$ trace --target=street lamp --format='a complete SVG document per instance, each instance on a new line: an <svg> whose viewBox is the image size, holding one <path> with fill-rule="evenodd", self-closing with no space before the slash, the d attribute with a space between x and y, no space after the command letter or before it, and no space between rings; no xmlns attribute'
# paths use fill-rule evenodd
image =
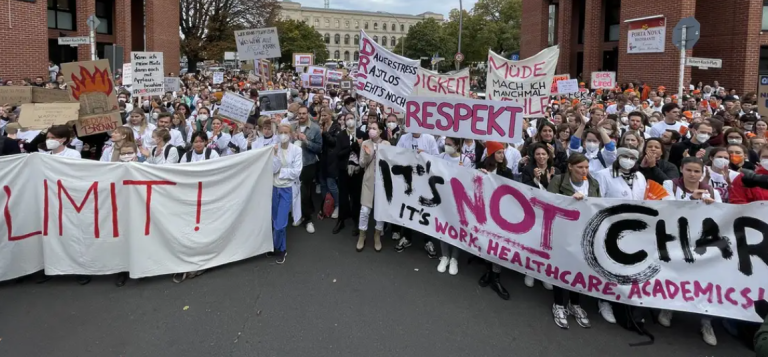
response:
<svg viewBox="0 0 768 357"><path fill-rule="evenodd" d="M400 25L400 23L396 16L394 14L387 12L382 11L378 11L376 12L389 15L398 23L396 24ZM401 55L404 56L404 52L405 36L403 36L402 39L401 51Z"/></svg>
<svg viewBox="0 0 768 357"><path fill-rule="evenodd" d="M463 7L462 0L459 0L460 6L459 28L458 39L458 46L457 53L461 53L462 36L463 28ZM457 61L455 61L456 65L457 72L460 68L460 63L457 59Z"/></svg>

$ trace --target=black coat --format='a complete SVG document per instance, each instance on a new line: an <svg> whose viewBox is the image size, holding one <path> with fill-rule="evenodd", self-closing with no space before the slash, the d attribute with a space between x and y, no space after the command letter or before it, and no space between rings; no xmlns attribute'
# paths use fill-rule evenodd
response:
<svg viewBox="0 0 768 357"><path fill-rule="evenodd" d="M530 161L521 171L521 179L522 183L538 189L539 187L534 181L535 176L534 174L534 170L536 167L535 161ZM550 182L548 181L546 173L541 176L540 183L546 190ZM555 175L560 175L560 170L555 167ZM547 170L551 169L547 166Z"/></svg>
<svg viewBox="0 0 768 357"><path fill-rule="evenodd" d="M677 167L669 162L665 160L658 160L654 167L646 168L640 167L639 172L648 180L654 181L661 185L666 180L670 180L675 179L679 177L679 171Z"/></svg>
<svg viewBox="0 0 768 357"><path fill-rule="evenodd" d="M350 143L350 138L346 130L341 130L336 137L335 153L336 159L336 168L339 175L346 175L350 155L353 151L359 158L360 150L360 146L357 141L357 137L353 138L352 143Z"/></svg>
<svg viewBox="0 0 768 357"><path fill-rule="evenodd" d="M512 180L514 179L514 176L513 171L506 166L502 164L498 164L495 173L498 175L506 178ZM487 169L484 164L484 162L483 161L482 166L478 166L478 169Z"/></svg>
<svg viewBox="0 0 768 357"><path fill-rule="evenodd" d="M337 135L342 131L337 122L333 122L330 128L322 133L322 149L319 160L320 160L320 171L327 177L336 178L338 173L337 166L337 159L335 153L335 149L337 145Z"/></svg>

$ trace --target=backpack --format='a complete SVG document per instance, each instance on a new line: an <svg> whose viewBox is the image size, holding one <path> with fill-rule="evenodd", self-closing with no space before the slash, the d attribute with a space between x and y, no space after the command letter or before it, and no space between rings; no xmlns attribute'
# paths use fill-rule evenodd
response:
<svg viewBox="0 0 768 357"><path fill-rule="evenodd" d="M186 153L184 147L182 146L175 146L169 145L167 144L164 149L164 157L167 162L169 154L170 152L171 147L175 147L177 151L179 159Z"/></svg>
<svg viewBox="0 0 768 357"><path fill-rule="evenodd" d="M205 160L209 160L211 155L212 149L210 148L205 148L204 151L204 158ZM186 152L186 156L187 162L192 162L192 155L194 151L193 150L189 150L191 151Z"/></svg>
<svg viewBox="0 0 768 357"><path fill-rule="evenodd" d="M626 329L637 333L642 336L647 336L649 340L641 342L633 343L628 344L632 347L652 345L654 343L655 339L654 335L647 331L645 327L644 315L651 311L646 308L639 307L623 304L612 304L613 306L616 324Z"/></svg>
<svg viewBox="0 0 768 357"><path fill-rule="evenodd" d="M601 164L602 164L603 168L607 168L607 166L604 158L602 154L602 151L598 151L597 158Z"/></svg>

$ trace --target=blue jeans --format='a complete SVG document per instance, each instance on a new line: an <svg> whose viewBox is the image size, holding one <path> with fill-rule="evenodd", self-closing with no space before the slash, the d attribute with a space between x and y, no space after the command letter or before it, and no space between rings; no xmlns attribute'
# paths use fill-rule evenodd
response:
<svg viewBox="0 0 768 357"><path fill-rule="evenodd" d="M288 216L292 206L292 187L287 187L283 188L273 187L272 208L273 238L274 251L277 253L286 251L286 229L288 222Z"/></svg>
<svg viewBox="0 0 768 357"><path fill-rule="evenodd" d="M321 186L321 200L325 201L324 200L327 192L330 192L334 200L334 208L338 208L339 204L339 193L337 183L335 178L327 177L321 177L319 182Z"/></svg>

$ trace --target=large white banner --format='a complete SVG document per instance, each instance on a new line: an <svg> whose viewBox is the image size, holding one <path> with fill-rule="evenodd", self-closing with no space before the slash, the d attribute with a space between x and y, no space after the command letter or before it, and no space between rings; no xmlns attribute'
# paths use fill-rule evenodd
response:
<svg viewBox="0 0 768 357"><path fill-rule="evenodd" d="M536 117L544 117L545 109L549 102L552 82L559 55L559 49L556 45L545 49L532 57L517 61L508 60L489 50L486 94L488 100L514 101L523 105L525 116Z"/></svg>
<svg viewBox="0 0 768 357"><path fill-rule="evenodd" d="M466 98L423 96L411 96L407 99L404 119L407 132L424 133L441 136L486 140L514 143L518 143L524 140L522 127L523 119L523 106L515 102L479 100Z"/></svg>
<svg viewBox="0 0 768 357"><path fill-rule="evenodd" d="M414 89L411 96L425 96L448 97L464 98L469 97L470 87L470 72L468 67L454 74L448 75L428 70L420 67Z"/></svg>
<svg viewBox="0 0 768 357"><path fill-rule="evenodd" d="M689 201L634 201L589 198L579 202L571 197L553 194L494 175L459 166L429 155L394 147L380 147L378 153L374 211L377 219L408 227L437 238L484 259L570 290L615 302L691 312L754 321L762 321L754 310L753 301L764 299L768 267L768 209L757 203L748 205L706 204Z"/></svg>
<svg viewBox="0 0 768 357"><path fill-rule="evenodd" d="M356 93L382 104L404 110L406 99L412 92L417 81L419 65L418 61L397 55L380 46L361 30L358 69L356 77Z"/></svg>
<svg viewBox="0 0 768 357"><path fill-rule="evenodd" d="M135 278L206 269L272 251L271 214L262 202L270 202L272 192L271 147L238 155L196 163L163 166L134 163L111 163L63 158L40 154L8 156L0 158L0 204L4 208L0 220L0 282L44 269L48 275L65 274L101 275L127 271Z"/></svg>

